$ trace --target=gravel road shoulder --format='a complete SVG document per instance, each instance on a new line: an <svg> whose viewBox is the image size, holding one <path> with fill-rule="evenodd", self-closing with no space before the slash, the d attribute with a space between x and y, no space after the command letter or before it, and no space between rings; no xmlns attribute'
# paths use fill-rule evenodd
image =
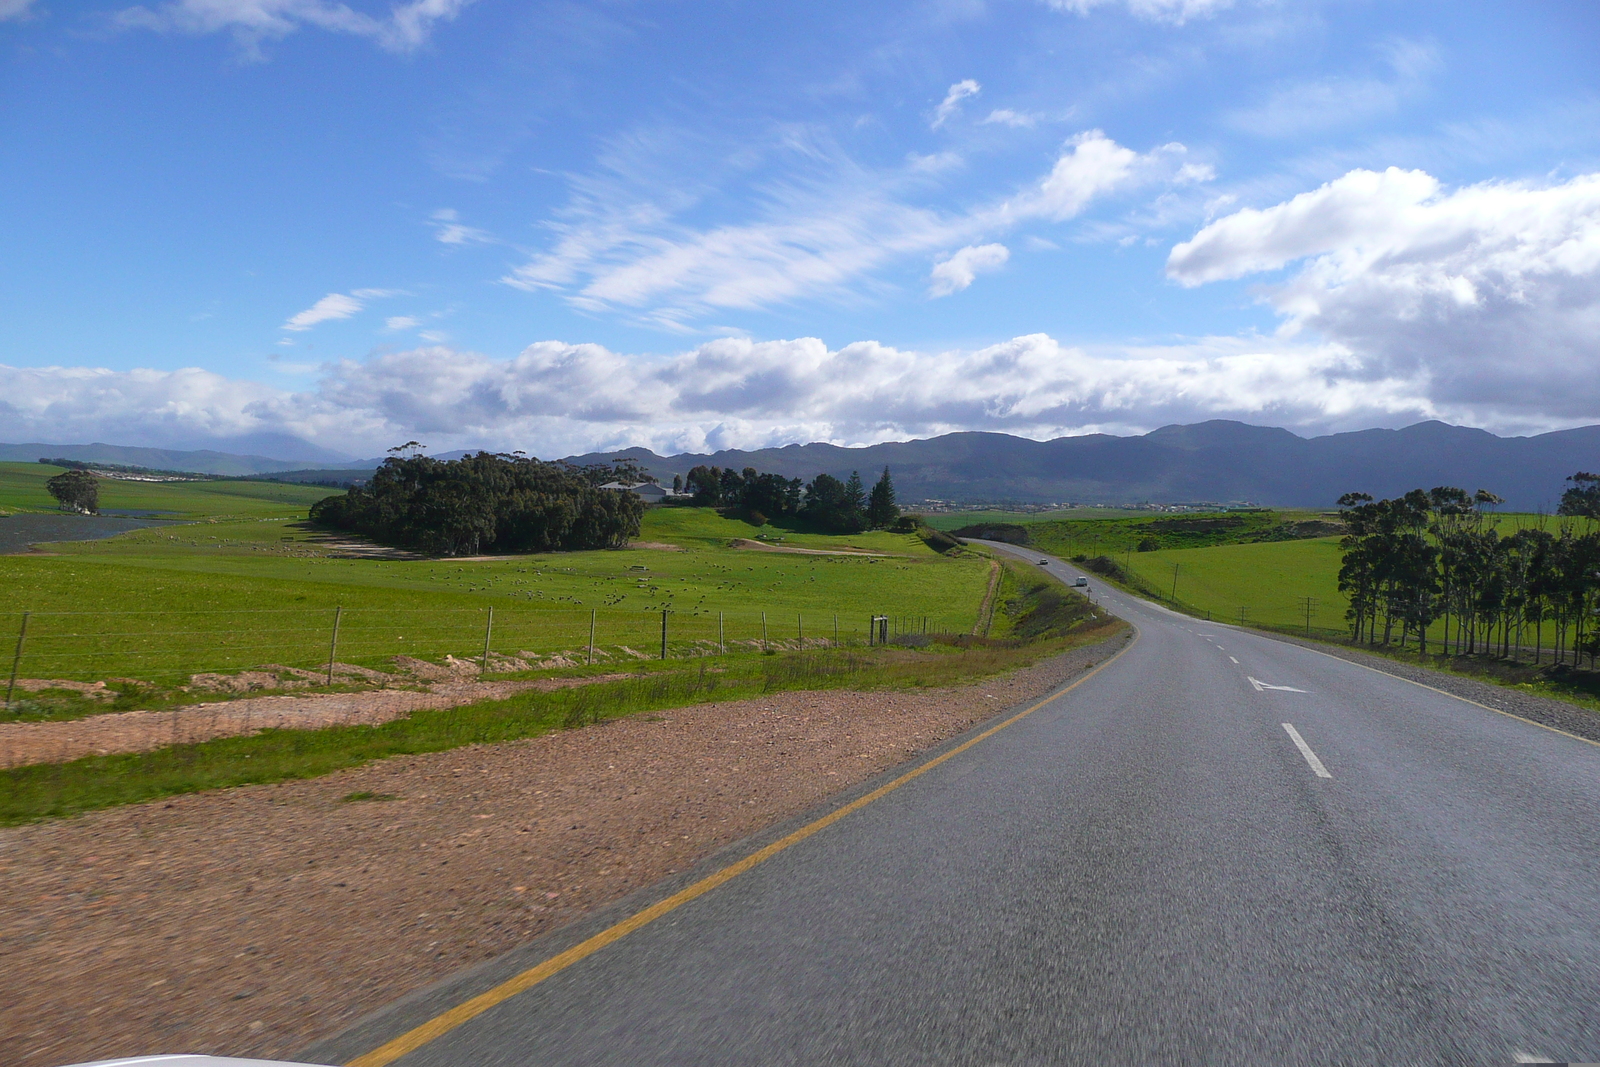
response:
<svg viewBox="0 0 1600 1067"><path fill-rule="evenodd" d="M1590 740L1600 742L1600 714L1564 701L1397 661L1351 648L1261 631L1253 631L1263 636L1301 646L1412 681Z"/></svg>
<svg viewBox="0 0 1600 1067"><path fill-rule="evenodd" d="M573 921L899 764L1008 708L1049 693L1124 646L1127 633L977 685L935 690L789 693L642 715L523 741L377 762L313 780L208 792L0 831L0 873L8 898L0 920L0 1063L28 1067L173 1051L281 1058L406 994Z"/></svg>

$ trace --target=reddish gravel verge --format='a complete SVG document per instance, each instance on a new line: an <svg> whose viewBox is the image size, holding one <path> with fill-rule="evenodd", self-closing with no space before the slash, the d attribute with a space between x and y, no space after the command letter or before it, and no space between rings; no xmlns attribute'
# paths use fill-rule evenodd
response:
<svg viewBox="0 0 1600 1067"><path fill-rule="evenodd" d="M384 761L308 781L216 791L0 831L0 879L7 903L0 915L0 1064L25 1067L175 1051L280 1058L421 986L545 933L907 760L1008 707L1048 693L1123 646L1123 635L971 687L897 692L802 692L667 711L518 742ZM393 796L390 800L340 801L356 792Z"/></svg>

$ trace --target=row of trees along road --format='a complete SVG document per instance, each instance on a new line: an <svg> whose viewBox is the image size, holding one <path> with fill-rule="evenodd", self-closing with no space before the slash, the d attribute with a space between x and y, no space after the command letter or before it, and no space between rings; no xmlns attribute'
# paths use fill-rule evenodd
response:
<svg viewBox="0 0 1600 1067"><path fill-rule="evenodd" d="M724 509L762 525L771 520L794 518L806 525L828 533L857 533L870 528L885 528L894 524L900 516L888 467L868 493L857 471L846 482L826 473L819 474L809 483L747 468L742 471L702 465L689 470L683 484L694 505Z"/></svg>
<svg viewBox="0 0 1600 1067"><path fill-rule="evenodd" d="M366 535L374 540L442 556L471 555L482 552L519 553L624 547L639 531L644 503L634 493L598 488L610 480L643 481L637 467L631 464L579 466L512 455L483 452L444 462L413 452L418 446L413 442L395 449L366 485L316 502L309 513L312 522Z"/></svg>
<svg viewBox="0 0 1600 1067"><path fill-rule="evenodd" d="M1600 600L1600 534L1593 522L1600 519L1600 475L1580 472L1569 478L1553 527L1544 518L1503 535L1490 512L1502 499L1482 489L1474 495L1453 487L1414 490L1399 498L1376 500L1364 493L1348 493L1338 501L1349 532L1341 541L1343 560L1337 582L1350 601L1346 614L1353 640L1386 644L1414 636L1425 655L1430 627L1442 621L1443 652L1459 654L1517 655L1531 640L1536 663L1542 658L1546 625L1552 629L1554 661L1578 664L1580 654L1588 653L1592 666L1600 645L1593 618Z"/></svg>

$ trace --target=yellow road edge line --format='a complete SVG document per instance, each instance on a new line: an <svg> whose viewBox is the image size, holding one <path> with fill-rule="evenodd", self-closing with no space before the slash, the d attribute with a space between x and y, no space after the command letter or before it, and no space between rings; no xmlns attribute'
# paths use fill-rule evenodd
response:
<svg viewBox="0 0 1600 1067"><path fill-rule="evenodd" d="M384 1067L604 948L751 869L1023 719L1092 678L1136 644L1140 634L1135 627L1133 638L1113 655L1075 681L1015 715L878 788L566 950L435 1017L371 1051L348 1061L347 1067Z"/></svg>
<svg viewBox="0 0 1600 1067"><path fill-rule="evenodd" d="M1320 655L1404 682L1540 728L1573 739L1595 746L1600 748L1600 742L1509 712L1385 670L1338 656L1304 645L1299 646Z"/></svg>

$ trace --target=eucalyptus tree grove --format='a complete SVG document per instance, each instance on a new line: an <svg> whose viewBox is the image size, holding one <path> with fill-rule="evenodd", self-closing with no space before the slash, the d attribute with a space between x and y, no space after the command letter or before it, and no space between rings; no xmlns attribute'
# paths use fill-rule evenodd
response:
<svg viewBox="0 0 1600 1067"><path fill-rule="evenodd" d="M1472 495L1454 486L1414 491L1393 499L1376 500L1364 493L1347 493L1338 502L1347 527L1338 587L1350 600L1346 614L1353 640L1384 645L1414 637L1425 654L1431 632L1437 632L1446 653L1518 656L1531 644L1536 662L1543 660L1547 632L1555 661L1577 665L1585 652L1593 665L1600 642L1595 616L1600 600L1600 476L1581 472L1572 476L1554 521L1544 517L1506 532L1491 513L1502 499L1482 489Z"/></svg>

